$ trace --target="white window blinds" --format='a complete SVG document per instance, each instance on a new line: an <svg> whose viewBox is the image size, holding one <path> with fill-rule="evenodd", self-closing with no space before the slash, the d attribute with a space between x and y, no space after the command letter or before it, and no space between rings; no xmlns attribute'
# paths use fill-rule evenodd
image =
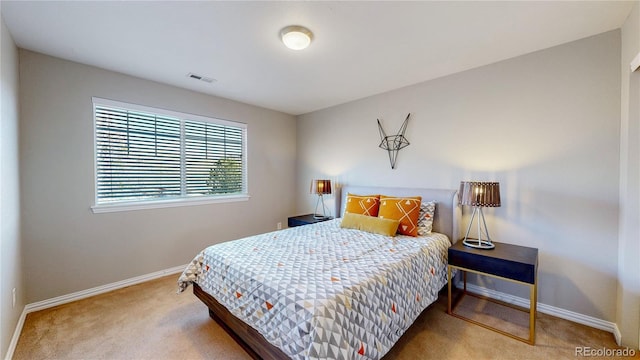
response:
<svg viewBox="0 0 640 360"><path fill-rule="evenodd" d="M243 129L203 122L184 121L185 139L186 192L190 195L225 194L241 193L243 189L243 163L242 159L243 149Z"/></svg>
<svg viewBox="0 0 640 360"><path fill-rule="evenodd" d="M149 108L94 98L96 185L96 205L124 202L149 201L201 197L217 197L247 193L246 168L246 125L228 121Z"/></svg>

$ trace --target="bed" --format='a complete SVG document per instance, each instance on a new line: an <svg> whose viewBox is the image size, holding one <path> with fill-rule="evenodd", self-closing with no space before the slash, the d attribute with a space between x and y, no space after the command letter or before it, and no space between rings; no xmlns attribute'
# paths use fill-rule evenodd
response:
<svg viewBox="0 0 640 360"><path fill-rule="evenodd" d="M345 186L341 190L336 207L342 216L347 194L382 194L399 197L421 196L423 202L434 201L436 206L432 232L423 236L411 237L401 235L390 237L357 230L340 228L341 218L249 237L208 247L197 255L178 280L180 293L192 284L194 294L208 306L210 315L255 359L302 359L329 358L333 359L382 358L427 306L437 299L438 292L446 283L446 249L460 237L460 208L457 204L457 190Z"/></svg>

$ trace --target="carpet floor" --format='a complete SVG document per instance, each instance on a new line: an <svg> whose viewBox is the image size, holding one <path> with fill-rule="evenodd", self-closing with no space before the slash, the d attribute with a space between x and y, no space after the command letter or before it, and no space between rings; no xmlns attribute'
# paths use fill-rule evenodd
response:
<svg viewBox="0 0 640 360"><path fill-rule="evenodd" d="M207 308L189 291L182 294L176 294L177 274L56 307L28 314L14 354L14 360L62 359L251 359L208 314ZM445 292L417 320L384 358L391 359L575 359L577 347L588 347L592 349L618 349L613 334L543 314L538 313L535 347L445 314L447 300ZM526 334L527 313L511 314L505 309L493 310L491 303L468 296L459 305L458 312L471 311L482 319L519 335ZM636 350L636 358L640 358L640 352Z"/></svg>

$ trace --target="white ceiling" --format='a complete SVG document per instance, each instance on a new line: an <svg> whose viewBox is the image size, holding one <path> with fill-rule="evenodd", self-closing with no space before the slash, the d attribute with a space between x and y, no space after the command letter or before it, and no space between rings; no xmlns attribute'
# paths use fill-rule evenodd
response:
<svg viewBox="0 0 640 360"><path fill-rule="evenodd" d="M71 1L1 1L1 13L18 47L131 75L297 115L380 93L619 28L631 10L633 3L624 1L597 1L409 2L384 2L366 1L344 2L263 2ZM315 37L310 47L302 51L286 49L278 38L279 30L288 25L303 25L312 30ZM211 84L187 78L190 72L217 79Z"/></svg>

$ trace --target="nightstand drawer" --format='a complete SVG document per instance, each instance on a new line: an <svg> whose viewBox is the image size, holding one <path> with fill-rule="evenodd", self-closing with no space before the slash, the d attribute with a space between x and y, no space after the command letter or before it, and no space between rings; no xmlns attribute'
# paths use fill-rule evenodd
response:
<svg viewBox="0 0 640 360"><path fill-rule="evenodd" d="M333 219L332 217L324 218L315 218L313 214L305 214L307 215L303 215L291 217L288 218L288 227L293 227L312 224L329 220Z"/></svg>
<svg viewBox="0 0 640 360"><path fill-rule="evenodd" d="M538 249L502 243L496 243L496 249L488 250L470 248L465 246L460 241L449 248L448 257L448 261L450 265L456 266L530 284L534 284L537 271Z"/></svg>

